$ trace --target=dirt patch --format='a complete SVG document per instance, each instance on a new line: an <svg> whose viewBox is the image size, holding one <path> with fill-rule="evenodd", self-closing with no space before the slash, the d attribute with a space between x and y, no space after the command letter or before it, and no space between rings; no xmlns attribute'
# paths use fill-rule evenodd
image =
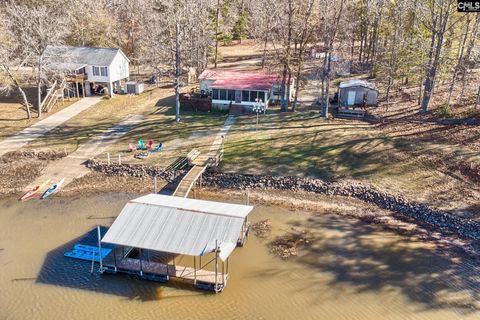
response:
<svg viewBox="0 0 480 320"><path fill-rule="evenodd" d="M9 163L16 162L22 159L28 159L49 160L57 160L67 156L67 152L63 151L57 151L53 150L41 151L38 152L34 150L21 150L19 151L15 151L9 152L4 155L0 157L0 161L5 163Z"/></svg>
<svg viewBox="0 0 480 320"><path fill-rule="evenodd" d="M255 223L251 225L251 228L256 236L260 238L264 238L268 237L271 231L272 227L272 223L270 219L266 219Z"/></svg>
<svg viewBox="0 0 480 320"><path fill-rule="evenodd" d="M305 230L301 230L301 231L293 229L292 231L284 235L278 237L273 241L269 244L270 252L279 257L283 259L298 255L298 250L302 247L307 245L313 241L313 235L309 231Z"/></svg>

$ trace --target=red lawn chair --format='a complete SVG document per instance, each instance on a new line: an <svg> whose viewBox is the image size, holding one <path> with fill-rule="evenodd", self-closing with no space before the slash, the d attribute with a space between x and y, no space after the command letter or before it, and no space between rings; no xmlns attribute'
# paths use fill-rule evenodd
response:
<svg viewBox="0 0 480 320"><path fill-rule="evenodd" d="M146 149L148 150L152 150L154 143L154 141L152 140L148 140L147 144L146 145Z"/></svg>

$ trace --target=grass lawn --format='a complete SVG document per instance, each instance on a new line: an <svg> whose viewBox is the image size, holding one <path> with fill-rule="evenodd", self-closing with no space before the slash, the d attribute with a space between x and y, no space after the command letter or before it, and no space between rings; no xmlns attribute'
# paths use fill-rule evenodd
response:
<svg viewBox="0 0 480 320"><path fill-rule="evenodd" d="M363 122L340 120L326 122L314 111L291 113L281 113L272 110L272 114L260 115L259 131L255 131L255 116L239 117L226 140L224 160L222 166L224 171L243 173L281 175L297 175L338 180L348 178L367 182L392 193L400 194L444 208L466 208L476 201L480 195L479 187L461 176L435 167L429 162L432 158L453 159L468 159L480 162L478 153L457 144L435 144L399 134L385 132L377 127Z"/></svg>
<svg viewBox="0 0 480 320"><path fill-rule="evenodd" d="M143 122L112 145L107 150L111 155L113 161L116 162L120 153L122 159L122 163L155 165L163 167L167 167L179 157L184 157L194 148L198 149L201 153L207 153L213 141L216 134L220 129L227 115L215 113L210 114L200 113L181 113L182 122L176 123L174 109L173 107L164 112L156 112L148 114ZM162 142L164 148L161 152L153 153L146 159L140 160L134 158L134 153L128 151L128 146L129 142L136 144L140 138L146 142L150 139L154 140L155 145ZM106 152L96 158L106 161Z"/></svg>
<svg viewBox="0 0 480 320"><path fill-rule="evenodd" d="M69 106L78 100L71 99L70 101L66 100L64 102L60 101L51 109L49 113L43 113L41 118L37 118L37 113L33 109L31 111L32 115L32 119L28 119L25 108L20 103L16 102L16 99L8 99L5 97L0 97L0 140L12 135L61 110Z"/></svg>
<svg viewBox="0 0 480 320"><path fill-rule="evenodd" d="M222 114L187 113L181 112L182 121L178 123L175 120L173 89L169 88L156 88L137 96L118 95L111 99L106 99L84 112L69 120L46 135L30 143L27 148L38 150L65 150L69 153L74 152L79 146L97 135L121 122L131 115L144 115L144 121L107 148L106 152L101 154L96 158L104 161L107 157L107 152L111 153L112 160L118 161L118 154L121 154L123 163L145 164L153 164L161 166L167 166L180 156L185 156L191 149L196 148L205 153L209 148L214 136L226 119L226 115ZM148 159L140 160L134 158L132 153L128 152L129 141L136 144L139 139L143 139L146 143L151 138L156 144L163 142L164 150L156 154L152 154Z"/></svg>
<svg viewBox="0 0 480 320"><path fill-rule="evenodd" d="M45 149L58 150L65 150L70 153L75 151L79 145L89 140L94 136L119 123L130 115L140 114L145 115L156 112L163 106L172 104L171 89L165 89L161 88L147 91L142 94L137 96L121 95L117 95L113 98L103 100L96 105L70 119L60 126L50 131L48 135L43 136L29 144L27 148L39 150Z"/></svg>

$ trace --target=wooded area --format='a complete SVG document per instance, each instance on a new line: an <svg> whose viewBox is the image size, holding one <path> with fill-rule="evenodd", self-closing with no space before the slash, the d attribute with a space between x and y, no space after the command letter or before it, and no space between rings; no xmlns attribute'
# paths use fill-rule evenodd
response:
<svg viewBox="0 0 480 320"><path fill-rule="evenodd" d="M178 99L180 92L180 75L191 66L200 72L209 64L216 66L219 58L218 46L249 38L254 39L263 48L262 67L282 74L282 92L290 88L284 85L293 77L302 80L305 60L312 48L318 48L323 55L317 64L316 77L322 82L318 94L324 108L328 112L329 94L334 73L330 63L336 59L348 61L351 69L367 73L384 86L384 106L388 109L392 93L407 87L416 89L419 111L428 112L433 102L447 111L458 105L469 104L476 109L480 99L480 88L475 71L478 67L480 15L475 13L459 13L453 0L210 0L11 0L0 3L0 89L20 91L30 118L29 103L22 89L25 83L35 83L39 89L47 84L42 54L49 44L66 44L78 46L119 47L127 54L133 64L149 66L159 75L172 78ZM296 89L294 102L281 101L282 110L295 110L298 98ZM446 98L434 100L440 86L448 88ZM178 103L177 98L177 121L179 120ZM297 90L303 81L297 81ZM26 74L25 68L33 72Z"/></svg>

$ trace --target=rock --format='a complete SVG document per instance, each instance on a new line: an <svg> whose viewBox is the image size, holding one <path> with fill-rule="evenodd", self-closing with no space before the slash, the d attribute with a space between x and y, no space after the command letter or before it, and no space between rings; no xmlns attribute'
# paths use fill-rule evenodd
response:
<svg viewBox="0 0 480 320"><path fill-rule="evenodd" d="M206 186L223 189L224 188L245 190L246 189L268 189L302 191L313 192L321 194L352 197L374 204L381 208L395 211L400 213L406 218L416 220L442 230L456 233L462 236L476 240L480 240L480 223L466 218L459 217L453 214L432 208L426 205L380 191L371 186L352 182L331 182L322 180L299 177L259 176L230 173L224 173L217 170L208 170L203 174L202 184ZM111 175L127 175L137 177L156 177L171 183L178 183L188 170L167 170L153 166L137 165L119 165L102 163L91 160L86 164L89 169Z"/></svg>

